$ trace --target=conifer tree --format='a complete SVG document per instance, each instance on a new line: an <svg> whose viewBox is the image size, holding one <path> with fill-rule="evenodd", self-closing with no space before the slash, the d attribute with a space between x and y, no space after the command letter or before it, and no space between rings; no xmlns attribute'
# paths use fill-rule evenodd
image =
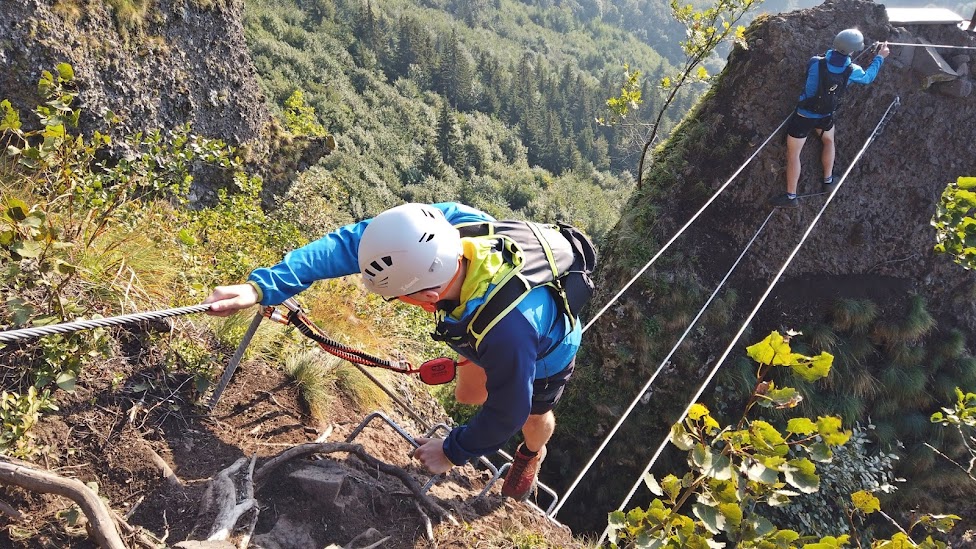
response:
<svg viewBox="0 0 976 549"><path fill-rule="evenodd" d="M465 168L466 162L461 133L448 103L443 101L438 117L437 138L437 149L443 162L459 171Z"/></svg>

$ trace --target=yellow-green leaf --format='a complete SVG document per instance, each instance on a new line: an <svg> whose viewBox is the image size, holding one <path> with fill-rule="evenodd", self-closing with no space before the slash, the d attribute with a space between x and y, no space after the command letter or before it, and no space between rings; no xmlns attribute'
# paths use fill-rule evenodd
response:
<svg viewBox="0 0 976 549"><path fill-rule="evenodd" d="M851 495L852 502L855 508L865 515L871 514L880 510L880 500L872 494L864 490L860 490Z"/></svg>
<svg viewBox="0 0 976 549"><path fill-rule="evenodd" d="M798 418L793 418L788 421L786 431L803 436L816 432L817 426L813 421L807 418L802 417Z"/></svg>

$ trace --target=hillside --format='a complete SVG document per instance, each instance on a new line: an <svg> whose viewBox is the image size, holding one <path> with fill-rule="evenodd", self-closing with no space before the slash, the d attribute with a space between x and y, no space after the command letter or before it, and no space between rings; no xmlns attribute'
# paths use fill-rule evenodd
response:
<svg viewBox="0 0 976 549"><path fill-rule="evenodd" d="M808 413L840 412L849 425L872 418L883 449L904 442L900 471L911 479L892 504L901 508L951 508L972 494L921 442L940 437L927 416L952 399L953 383L973 391L972 335L976 320L974 275L933 252L934 230L928 225L945 184L976 170L972 153L974 97L953 91L968 89L973 78L969 57L941 52L965 72L953 81L924 87L920 66L925 49L895 48L873 85L850 89L838 114L836 175L844 174L896 95L902 104L858 163L738 345L746 345L772 330L800 329L803 348L838 355L837 374L848 378L832 387L824 386L804 406ZM748 49L735 49L719 80L660 151L643 188L634 195L604 249L597 304L604 304L792 112L807 58L825 50L836 30L857 25L869 40L912 41L920 37L937 44L974 45L973 37L951 28L925 27L898 30L888 26L883 6L867 2L840 0L807 10L760 18L748 29ZM594 367L576 386L563 411L559 442L565 456L550 462L550 483L573 477L675 341L770 210L765 199L784 190L785 146L780 134L762 152L648 274L634 285L594 326L583 344ZM576 528L602 528L604 511L615 509L700 380L711 367L823 204L825 196L803 198L800 209L777 211L716 302L635 411L559 517ZM706 402L734 410L735 396L748 388L748 364L740 370L737 351L726 361L718 380L725 393L705 392ZM818 193L820 145L812 137L804 148L800 193ZM844 326L837 315L859 308L865 312L860 333ZM931 352L951 339L957 347L951 365ZM681 467L671 461L658 469Z"/></svg>
<svg viewBox="0 0 976 549"><path fill-rule="evenodd" d="M28 128L36 128L37 79L67 59L76 69L66 94L83 108L79 131L90 138L106 108L122 114L120 133L159 129L187 146L136 141L132 151L107 147L76 163L71 143L59 140L69 160L37 175L16 162L1 164L5 224L2 329L196 303L213 285L235 280L331 227L403 200L461 199L501 216L569 219L601 240L600 289L592 308L604 304L792 110L807 57L822 50L839 27L858 25L870 39L974 45L972 37L950 29L891 29L879 4L847 0L757 20L712 88L656 153L641 189L632 189L633 145L620 128L594 125L604 98L619 92L623 62L644 71L647 97L668 62L612 23L637 24L662 8L652 3L552 5L545 3L254 1L99 2L3 0L0 45L0 95L9 96ZM579 533L599 532L690 393L720 352L825 199L810 196L799 210L778 212L729 287L559 516L571 529L549 522L535 509L503 498L485 470L461 467L422 494L427 477L408 456L410 444L377 422L354 440L363 448L342 445L363 417L379 407L413 435L444 417L442 403L411 380L380 372L381 381L408 400L422 420L408 417L349 365L317 353L297 334L265 322L236 376L213 411L206 399L244 332L248 314L222 321L198 316L0 346L5 452L40 470L87 483L120 517L126 546L156 546L206 538L223 517L203 502L222 500L207 484L234 463L254 465L255 479L237 472L222 502L253 497L260 510L245 513L234 541L264 547L586 547ZM807 349L836 352L840 381L806 392L805 413L841 413L848 425L871 416L879 445L901 453L905 471L919 472L892 503L896 509L954 510L972 521L972 492L920 446L933 432L926 419L956 385L976 381L971 334L976 325L974 277L932 252L931 214L942 188L959 175L976 173L972 152L973 95L963 93L976 65L944 52L961 76L923 89L915 61L896 48L874 85L850 90L839 117L837 172L843 173L895 95L902 105L848 179L739 346L775 328L802 328ZM557 412L559 425L542 480L562 492L768 212L765 199L782 189L784 144L777 138L664 259L587 333L576 376ZM414 336L429 329L429 318L366 294L355 282L329 282L303 294L314 318L342 341L417 362L444 350ZM6 485L0 492L0 545L16 547L92 547L92 525L64 498ZM708 404L731 411L747 380L732 358L718 380L725 396L706 393ZM811 191L818 176L818 143L805 148L802 189ZM243 147L233 154L211 141L183 140L181 125ZM407 35L424 58L399 59ZM62 196L75 197L91 211L66 210ZM660 470L681 470L678 456L666 456ZM306 154L302 142L323 143L338 143ZM233 183L234 193L214 192L216 180ZM298 90L309 102L289 111ZM128 186L119 207L104 205ZM230 173L241 166L265 180ZM231 547L218 542L182 547Z"/></svg>
<svg viewBox="0 0 976 549"><path fill-rule="evenodd" d="M623 146L610 127L593 130L602 99L618 86L622 63L650 61L661 70L661 58L619 30L577 28L572 38L529 20L542 12L525 7L502 14L526 18L521 27L502 17L490 23L502 31L518 31L497 50L501 91L545 97L549 103L508 104L505 114L482 106L453 109L448 94L413 74L392 79L374 64L355 29L356 5L351 4L327 26L308 3L255 5L220 1L100 2L5 0L0 35L4 143L15 147L0 168L3 207L3 329L191 304L216 284L238 279L324 229L400 200L467 197L500 214L567 217L605 233L630 185L628 174L610 170L610 152ZM0 496L0 545L17 547L92 547L105 520L87 517L67 498L46 494L52 476L81 480L116 512L126 546L153 546L207 537L215 519L206 484L241 457L257 458L256 474L286 448L315 440L337 445L371 409L386 408L411 434L424 432L352 368L307 352L295 335L265 326L217 408L206 409L206 398L244 332L240 316L225 322L189 317L0 345L3 430L0 434L4 487ZM462 468L423 496L375 459L426 482L408 455L410 445L371 428L355 441L366 448L358 458L346 450L318 462L298 458L256 481L254 496L263 508L237 534L265 547L367 546L379 542L397 547L439 545L463 547L486 541L500 546L583 545L534 509L502 499L496 486L478 498L492 477L481 470ZM418 315L364 295L355 284L338 283L306 293L315 317L345 337L382 352L406 352L413 361L440 351L406 339L423 324ZM444 417L439 404L415 384L381 376L430 420ZM438 48L455 20L431 7L424 10L439 25L419 27ZM466 162L448 163L450 148L436 149L442 136L463 140ZM338 141L340 149L323 161L300 143ZM464 56L494 54L469 29ZM557 116L572 104L582 133L574 136ZM286 107L296 90L305 90L314 110ZM29 467L43 480L13 487ZM558 174L529 159L546 151ZM394 8L376 9L381 26L393 22ZM521 89L511 89L510 72L523 68ZM326 390L324 402L311 399L309 384ZM579 143L589 148L592 159L569 154ZM570 61L594 49L584 68ZM544 55L568 44L573 47L549 59ZM277 70L302 76L285 82ZM546 37L525 49L534 32Z"/></svg>

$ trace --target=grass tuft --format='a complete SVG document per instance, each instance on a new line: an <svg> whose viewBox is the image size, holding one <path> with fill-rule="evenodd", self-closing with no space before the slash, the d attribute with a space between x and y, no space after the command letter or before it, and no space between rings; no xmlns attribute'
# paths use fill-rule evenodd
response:
<svg viewBox="0 0 976 549"><path fill-rule="evenodd" d="M126 29L133 29L141 27L144 23L148 14L153 0L107 0L108 4L112 7L117 24Z"/></svg>
<svg viewBox="0 0 976 549"><path fill-rule="evenodd" d="M804 331L805 338L809 343L813 349L820 351L825 351L833 353L838 345L839 339L837 335L829 325L819 323Z"/></svg>
<svg viewBox="0 0 976 549"><path fill-rule="evenodd" d="M835 330L840 331L856 333L865 333L878 316L878 310L876 305L871 300L861 300L843 299L837 301L833 308L832 314L833 326Z"/></svg>
<svg viewBox="0 0 976 549"><path fill-rule="evenodd" d="M960 358L966 353L966 341L965 334L960 330L956 329L952 329L947 335L945 339L937 343L935 347L935 351L939 357L951 360Z"/></svg>
<svg viewBox="0 0 976 549"><path fill-rule="evenodd" d="M284 361L285 372L294 379L299 388L302 398L308 407L310 415L320 423L325 423L329 415L336 390L336 381L333 373L339 366L341 359L320 353L310 349L303 349L287 356Z"/></svg>
<svg viewBox="0 0 976 549"><path fill-rule="evenodd" d="M917 295L912 297L909 308L909 311L904 323L903 328L904 335L909 341L916 342L926 335L935 327L936 323L935 318L928 312L923 296Z"/></svg>

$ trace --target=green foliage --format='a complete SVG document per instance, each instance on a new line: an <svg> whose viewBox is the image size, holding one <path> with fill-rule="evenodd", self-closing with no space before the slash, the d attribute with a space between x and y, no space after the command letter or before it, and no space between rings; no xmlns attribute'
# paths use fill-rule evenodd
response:
<svg viewBox="0 0 976 549"><path fill-rule="evenodd" d="M671 16L685 28L685 38L680 43L684 58L683 62L674 72L663 75L660 80L660 90L665 95L649 135L644 141L637 172L637 188L641 187L645 162L648 152L655 141L665 114L680 92L686 87L708 82L711 77L703 65L704 61L714 54L715 50L720 44L728 39L740 47L746 47L744 36L745 28L737 24L752 8L759 5L762 0L716 0L714 4L708 4L702 7L691 4L681 5L678 0L670 0Z"/></svg>
<svg viewBox="0 0 976 549"><path fill-rule="evenodd" d="M936 244L934 248L936 252L947 254L958 264L967 269L972 269L976 264L976 177L959 177L955 183L950 183L944 191L931 222L936 230Z"/></svg>
<svg viewBox="0 0 976 549"><path fill-rule="evenodd" d="M297 136L324 136L328 135L326 129L318 122L314 108L306 103L302 89L297 89L284 101L284 115L285 125L288 131Z"/></svg>
<svg viewBox="0 0 976 549"><path fill-rule="evenodd" d="M722 427L703 404L694 404L684 419L673 426L670 441L680 450L688 452L689 472L680 477L670 474L659 481L648 472L643 482L656 497L648 507L610 513L608 533L613 547L686 547L703 548L730 546L742 548L826 548L847 546L851 535L811 534L775 526L761 511L802 502L803 494L817 494L826 488L817 464L831 464L850 442L852 432L842 429L840 418L827 416L813 420L803 417L790 418L783 432L768 422L749 418L749 410L758 402L784 409L795 407L795 389L788 387L777 388L766 377L775 368L791 368L810 382L827 376L832 356L810 357L791 351L789 339L774 331L764 340L748 348L748 355L757 362L756 385L738 425ZM850 491L861 479L844 479L841 473L835 473L842 500L829 502L821 511L844 509L845 518L852 526L880 509L880 501L865 489ZM917 527L945 532L958 517L954 515L926 515L893 539L872 541L872 547L904 546L945 547L944 543L927 539L921 544L910 543L907 534ZM874 464L851 462L840 471L862 468L890 464L890 456L878 458ZM869 480L869 488L890 487L888 472ZM854 446L864 445L866 438L855 439ZM811 367L819 362L823 367Z"/></svg>
<svg viewBox="0 0 976 549"><path fill-rule="evenodd" d="M820 486L817 492L794 497L785 505L767 507L764 511L765 516L781 527L810 533L819 536L850 533L850 524L847 517L837 512L852 497L857 508L860 498L876 500L874 493L892 493L896 488L896 476L893 471L898 455L873 448L872 436L875 426L870 424L865 426L856 425L847 444L831 449L829 461L821 462L818 471Z"/></svg>
<svg viewBox="0 0 976 549"><path fill-rule="evenodd" d="M627 117L631 110L637 110L642 101L641 96L642 95L640 78L642 73L639 70L631 71L629 65L624 65L624 81L619 96L607 99L606 105L611 114L609 119L599 118L599 122L604 125L611 125L619 122Z"/></svg>
<svg viewBox="0 0 976 549"><path fill-rule="evenodd" d="M217 202L213 207L181 211L178 215L182 220L179 224L184 226L176 235L183 253L185 283L191 290L190 295L204 297L209 288L223 281L244 279L255 268L276 263L288 251L308 241L294 225L284 218L268 216L260 205L261 179L239 172L234 175L235 190L219 189Z"/></svg>
<svg viewBox="0 0 976 549"><path fill-rule="evenodd" d="M50 398L50 392L47 388L39 392L35 387L30 386L25 394L5 391L0 392L0 443L0 455L8 455L18 458L26 459L35 454L36 450L30 430L38 420L41 413L48 411L57 411L56 407Z"/></svg>
<svg viewBox="0 0 976 549"><path fill-rule="evenodd" d="M936 452L968 476L969 480L976 484L976 441L976 393L965 393L957 387L955 390L956 402L953 408L943 407L941 412L936 412L930 416L930 422L939 424L943 427L952 426L958 433L964 449L960 452L959 461L929 445L929 448ZM967 465L959 463L960 460Z"/></svg>
<svg viewBox="0 0 976 549"><path fill-rule="evenodd" d="M617 129L598 126L595 120L601 107L599 97L617 85L601 72L607 63L637 67L661 65L661 58L640 44L619 45L619 36L602 35L597 45L588 32L569 38L531 24L525 30L509 20L532 8L508 1L484 8L496 14L492 28L477 32L457 23L448 13L382 0L365 5L340 3L327 10L301 10L286 2L266 0L248 3L246 29L262 84L279 105L298 88L327 130L343 143L341 149L322 161L325 171L313 175L323 188L338 188L345 197L339 208L356 220L403 201L459 200L499 216L548 220L585 220L589 234L598 238L612 227L633 184L630 177L619 172L626 167L615 153L623 136ZM547 55L523 54L534 49L539 36L547 37Z"/></svg>
<svg viewBox="0 0 976 549"><path fill-rule="evenodd" d="M137 285L139 258L120 256L120 252L137 243L145 250L174 249L176 240L192 240L193 234L157 226L169 204L182 204L192 182L191 167L202 162L221 169L238 169L239 163L224 143L192 134L187 126L167 132L155 131L122 136L121 143L127 155L110 159L107 149L113 138L96 130L89 138L76 131L81 112L74 104L77 95L72 67L62 62L54 72L43 71L37 87L42 99L34 111L42 126L37 130L24 131L19 115L7 101L0 102L0 142L7 147L0 164L4 175L0 217L0 293L5 296L2 323L13 326L42 325L97 316L118 306L130 307L134 294L146 299L157 294L151 284L165 284L164 280ZM43 337L34 344L0 349L0 359L5 365L0 380L11 395L23 395L9 413L20 411L39 413L53 408L23 404L32 390L53 402L55 387L71 391L85 366L110 353L115 342L104 329ZM199 378L198 388L209 381L212 351L175 337L171 363L186 366ZM240 216L253 214L254 207L240 207L228 210ZM103 121L112 127L119 119L108 112ZM115 282L124 271L128 284ZM239 175L242 187L254 183ZM28 427L36 421L27 417L21 424ZM246 198L256 204L256 190ZM234 253L234 247L226 245L224 253ZM194 269L185 269L186 276L193 277ZM284 236L269 229L263 233ZM209 250L200 255L215 257Z"/></svg>

